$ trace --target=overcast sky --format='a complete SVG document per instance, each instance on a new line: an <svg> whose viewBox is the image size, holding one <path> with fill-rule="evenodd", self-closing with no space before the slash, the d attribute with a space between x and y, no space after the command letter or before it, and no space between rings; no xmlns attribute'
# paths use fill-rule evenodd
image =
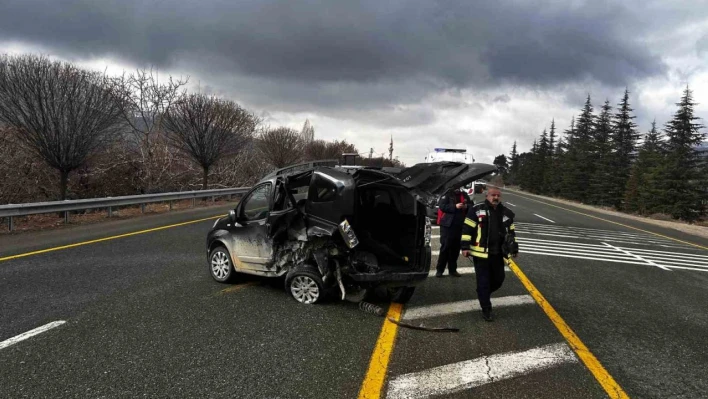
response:
<svg viewBox="0 0 708 399"><path fill-rule="evenodd" d="M3 0L0 6L0 53L40 53L113 73L153 66L166 74L189 76L191 88L225 96L264 116L271 126L285 125L299 130L309 118L319 139L344 139L355 144L361 153L385 153L393 135L395 156L410 165L422 161L426 153L436 147L468 148L479 162L491 162L497 154L508 153L514 140L524 152L554 117L560 131L566 129L589 93L596 109L607 99L616 106L627 86L641 132L645 132L654 118L662 126L674 112L684 86L689 85L699 103L697 116L708 117L708 3L703 1L601 0L514 1L426 0L349 1L137 0Z"/></svg>

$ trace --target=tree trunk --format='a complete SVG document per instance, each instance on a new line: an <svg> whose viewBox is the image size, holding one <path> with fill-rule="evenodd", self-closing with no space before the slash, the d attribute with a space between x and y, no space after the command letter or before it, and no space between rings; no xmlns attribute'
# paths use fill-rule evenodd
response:
<svg viewBox="0 0 708 399"><path fill-rule="evenodd" d="M60 199L62 200L66 200L67 193L68 179L69 172L67 171L60 171Z"/></svg>
<svg viewBox="0 0 708 399"><path fill-rule="evenodd" d="M202 189L205 190L208 188L208 177L209 167L207 166L208 167L203 167L203 184Z"/></svg>

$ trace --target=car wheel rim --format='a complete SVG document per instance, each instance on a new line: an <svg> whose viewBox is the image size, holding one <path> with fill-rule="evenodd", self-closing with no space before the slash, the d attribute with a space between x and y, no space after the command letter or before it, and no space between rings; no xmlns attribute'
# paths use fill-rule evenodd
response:
<svg viewBox="0 0 708 399"><path fill-rule="evenodd" d="M220 280L227 278L230 270L230 265L229 260L226 254L222 251L218 251L212 255L211 263L211 267L214 277Z"/></svg>
<svg viewBox="0 0 708 399"><path fill-rule="evenodd" d="M299 302L309 304L316 302L320 294L319 288L316 282L311 278L307 276L296 276L293 280L290 286L293 297Z"/></svg>

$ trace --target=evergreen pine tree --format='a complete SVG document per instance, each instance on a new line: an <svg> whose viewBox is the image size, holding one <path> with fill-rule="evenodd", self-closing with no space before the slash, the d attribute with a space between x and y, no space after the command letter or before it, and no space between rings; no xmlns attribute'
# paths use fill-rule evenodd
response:
<svg viewBox="0 0 708 399"><path fill-rule="evenodd" d="M571 166L577 164L577 154L572 149L575 136L575 117L572 116L570 127L563 132L566 138L564 145L565 152L563 156L559 158L559 173L560 173L558 186L559 196L571 199L574 197L569 194L573 189L574 173Z"/></svg>
<svg viewBox="0 0 708 399"><path fill-rule="evenodd" d="M553 166L552 171L550 175L551 185L550 183L551 190L550 194L554 196L559 196L562 192L561 193L562 185L562 178L563 166L565 163L565 151L566 145L562 138L558 138L557 142L555 145L553 157Z"/></svg>
<svg viewBox="0 0 708 399"><path fill-rule="evenodd" d="M668 211L673 217L689 221L694 221L704 213L703 202L706 198L704 177L700 156L695 148L704 141L705 134L700 131L704 126L696 121L700 118L694 116L694 108L696 104L692 98L692 93L687 86L684 92L680 102L676 104L679 108L671 121L666 124L664 130L666 137L666 161L663 166L661 176L664 193L663 199Z"/></svg>
<svg viewBox="0 0 708 399"><path fill-rule="evenodd" d="M518 142L514 141L511 152L510 157L510 164L509 171L507 179L507 184L514 185L518 184L519 162L519 155L517 151L517 143Z"/></svg>
<svg viewBox="0 0 708 399"><path fill-rule="evenodd" d="M613 134L611 138L614 149L613 164L614 162L614 172L613 177L608 183L608 188L613 199L613 204L616 208L621 209L623 196L629 177L632 163L636 159L638 143L640 135L636 128L634 121L635 117L632 113L633 109L629 106L629 92L626 88L623 97L621 101L618 105L618 112L614 115L613 122Z"/></svg>
<svg viewBox="0 0 708 399"><path fill-rule="evenodd" d="M660 177L661 169L664 161L663 146L660 133L656 128L656 121L653 121L650 130L646 135L643 144L639 150L637 160L632 166L624 197L624 210L632 212L637 212L644 215L663 212L662 192L663 190Z"/></svg>
<svg viewBox="0 0 708 399"><path fill-rule="evenodd" d="M610 206L615 204L614 193L611 186L615 171L615 166L612 141L610 141L613 134L612 123L612 108L609 100L606 100L595 125L593 136L594 146L594 158L595 170L590 179L590 187L591 189L589 197L590 202L602 206Z"/></svg>
<svg viewBox="0 0 708 399"><path fill-rule="evenodd" d="M556 137L555 129L556 130L555 126L555 122L553 118L552 121L549 133L549 153L552 157L555 153Z"/></svg>
<svg viewBox="0 0 708 399"><path fill-rule="evenodd" d="M520 165L519 184L523 189L534 193L538 193L538 166L537 162L538 144L536 140L533 143L531 151L523 154L523 158L520 157Z"/></svg>
<svg viewBox="0 0 708 399"><path fill-rule="evenodd" d="M594 171L594 143L593 136L596 116L593 113L590 95L588 95L586 102L579 117L573 129L568 133L568 152L566 158L564 181L564 190L563 194L568 198L585 202L588 198L590 191L590 178Z"/></svg>
<svg viewBox="0 0 708 399"><path fill-rule="evenodd" d="M546 194L547 192L547 185L546 187L547 178L546 177L550 168L548 163L550 159L549 155L550 153L548 135L546 129L544 129L540 137L538 144L537 153L535 158L536 168L535 184L537 184L537 189L539 193Z"/></svg>

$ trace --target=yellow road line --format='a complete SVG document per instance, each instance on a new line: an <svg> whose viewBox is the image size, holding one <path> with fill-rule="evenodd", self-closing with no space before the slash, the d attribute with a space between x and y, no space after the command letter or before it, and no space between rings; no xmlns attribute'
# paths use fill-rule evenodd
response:
<svg viewBox="0 0 708 399"><path fill-rule="evenodd" d="M591 372L606 392L610 398L629 398L628 396L620 386L590 351L539 291L530 281L513 260L509 260L509 266L563 336L570 346L585 365Z"/></svg>
<svg viewBox="0 0 708 399"><path fill-rule="evenodd" d="M696 247L703 249L708 250L708 247L675 238L658 233L617 222L581 212L570 209L538 200L521 195L513 191L513 195L517 195L525 199L561 209L571 212L586 216L632 229L643 232L655 235L664 238Z"/></svg>
<svg viewBox="0 0 708 399"><path fill-rule="evenodd" d="M376 399L380 398L383 387L386 377L390 357L393 351L398 326L388 320L389 317L396 321L400 321L403 305L398 303L391 303L385 320L370 361L369 367L359 393L358 399Z"/></svg>
<svg viewBox="0 0 708 399"><path fill-rule="evenodd" d="M121 238L157 231L177 227L196 223L217 218L224 215L215 216L191 221L175 224L149 229L113 236L77 243L61 246L46 249L10 256L0 258L0 262L39 254L81 246L106 241Z"/></svg>

